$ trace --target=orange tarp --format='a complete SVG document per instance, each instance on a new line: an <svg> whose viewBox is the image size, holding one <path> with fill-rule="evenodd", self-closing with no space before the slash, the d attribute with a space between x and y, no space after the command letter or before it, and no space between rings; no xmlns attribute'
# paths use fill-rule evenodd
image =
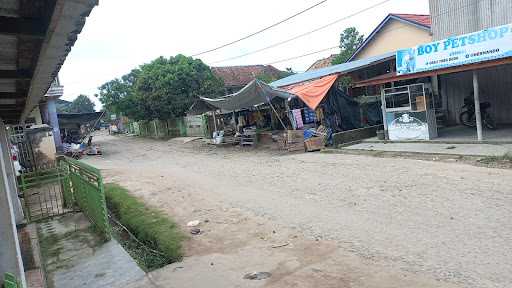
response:
<svg viewBox="0 0 512 288"><path fill-rule="evenodd" d="M326 76L316 80L305 82L307 83L298 84L282 88L283 89L298 96L307 106L313 110L318 106L325 96L337 78L339 74L333 74L335 75Z"/></svg>

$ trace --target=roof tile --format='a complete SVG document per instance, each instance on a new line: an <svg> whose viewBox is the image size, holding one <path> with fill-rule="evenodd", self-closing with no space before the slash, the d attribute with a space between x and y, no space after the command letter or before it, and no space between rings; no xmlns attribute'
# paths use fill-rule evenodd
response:
<svg viewBox="0 0 512 288"><path fill-rule="evenodd" d="M430 27L431 27L431 17L430 15L418 14L391 14L394 16L401 18L405 20L419 24L423 26Z"/></svg>
<svg viewBox="0 0 512 288"><path fill-rule="evenodd" d="M258 76L264 74L278 78L283 72L274 67L270 65L247 65L245 66L231 66L215 67L211 67L212 72L220 78L224 80L225 87L236 87L245 86L253 80Z"/></svg>

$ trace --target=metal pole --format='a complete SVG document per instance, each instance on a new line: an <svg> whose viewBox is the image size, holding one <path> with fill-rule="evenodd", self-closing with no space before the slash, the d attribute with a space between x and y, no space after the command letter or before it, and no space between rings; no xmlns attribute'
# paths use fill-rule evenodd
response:
<svg viewBox="0 0 512 288"><path fill-rule="evenodd" d="M282 120L274 107L271 103L270 101L268 102L270 106L276 115L281 124L285 131L286 129L287 131L287 128L283 121Z"/></svg>
<svg viewBox="0 0 512 288"><path fill-rule="evenodd" d="M281 124L285 131L286 129L287 131L287 127L286 126L279 115L274 107L271 102L271 99L267 98L268 103L271 108L276 115ZM260 83L258 81L257 83L259 88L264 92L263 88L262 88Z"/></svg>
<svg viewBox="0 0 512 288"><path fill-rule="evenodd" d="M385 133L385 138L387 141L388 130L386 110L385 90L382 86L381 95L381 106L383 121L383 125Z"/></svg>
<svg viewBox="0 0 512 288"><path fill-rule="evenodd" d="M213 111L213 115L214 129L215 133L217 131L217 127L216 118L215 113L216 115L216 111Z"/></svg>
<svg viewBox="0 0 512 288"><path fill-rule="evenodd" d="M475 113L477 132L477 137L478 141L483 141L482 124L481 113L480 109L479 88L479 82L478 75L477 71L473 71L473 79L474 99Z"/></svg>

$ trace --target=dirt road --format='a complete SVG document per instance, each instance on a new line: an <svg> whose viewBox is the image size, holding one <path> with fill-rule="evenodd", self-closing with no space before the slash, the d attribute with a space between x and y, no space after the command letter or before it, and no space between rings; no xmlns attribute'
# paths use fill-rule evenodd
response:
<svg viewBox="0 0 512 288"><path fill-rule="evenodd" d="M103 170L107 180L119 183L149 204L165 211L183 226L190 220L209 220L200 226L204 233L188 240L185 260L150 273L146 281L155 287L459 287L512 287L512 170L492 169L454 163L443 163L405 159L387 159L358 155L343 155L315 153L284 155L273 152L210 147L193 142L184 143L178 139L160 141L130 137L97 136L94 140L103 147L104 156L85 160ZM244 274L255 271L271 272L272 276L266 280L245 280Z"/></svg>

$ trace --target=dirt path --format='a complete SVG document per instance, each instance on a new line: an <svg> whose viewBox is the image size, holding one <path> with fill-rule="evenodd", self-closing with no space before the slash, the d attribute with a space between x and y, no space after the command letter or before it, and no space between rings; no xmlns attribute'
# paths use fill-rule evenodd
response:
<svg viewBox="0 0 512 288"><path fill-rule="evenodd" d="M150 273L150 281L158 287L461 287L508 287L512 285L512 192L512 171L477 167L462 164L442 163L403 159L386 159L364 156L311 153L287 155L266 151L243 151L231 148L216 148L192 142L184 144L177 139L166 142L129 137L98 136L94 139L103 147L104 157L85 160L104 170L107 180L120 183L150 204L167 212L183 226L190 220L209 220L201 225L204 234L191 236L184 261ZM244 274L255 271L270 271L273 276L266 280L244 280Z"/></svg>

